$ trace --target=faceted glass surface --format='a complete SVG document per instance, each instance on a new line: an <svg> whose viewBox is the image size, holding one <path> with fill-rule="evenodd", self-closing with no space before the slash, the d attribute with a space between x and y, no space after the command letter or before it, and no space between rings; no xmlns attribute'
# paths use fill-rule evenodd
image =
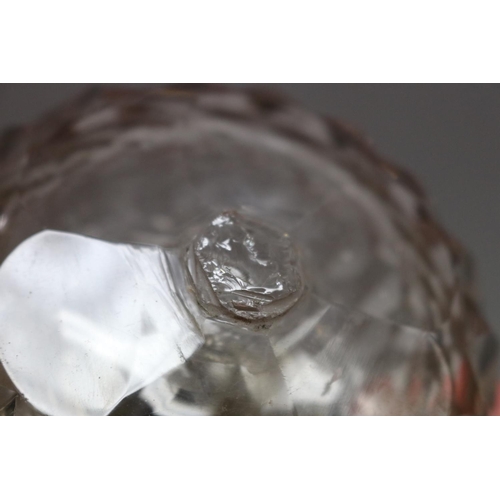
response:
<svg viewBox="0 0 500 500"><path fill-rule="evenodd" d="M220 415L445 414L486 413L492 401L497 347L477 307L468 254L435 221L419 186L410 176L378 156L356 134L284 100L261 94L208 88L143 91L98 91L87 95L28 128L4 136L0 149L0 248L2 304L0 340L0 414ZM47 243L56 230L68 249L60 255ZM20 257L29 248L46 256L47 261ZM100 268L98 255L110 251L109 267ZM30 302L29 290L34 283L40 300ZM213 224L222 213L228 219L219 226ZM103 349L115 341L121 348ZM42 297L53 297L53 308ZM62 316L65 328L56 328ZM16 287L8 285L16 275Z"/></svg>
<svg viewBox="0 0 500 500"><path fill-rule="evenodd" d="M202 343L201 335L177 301L164 252L154 247L113 244L81 236L51 231L44 231L28 239L10 255L0 268L0 316L2 324L0 358L12 383L36 409L46 414L65 415L106 415L125 397L135 392L184 362Z"/></svg>

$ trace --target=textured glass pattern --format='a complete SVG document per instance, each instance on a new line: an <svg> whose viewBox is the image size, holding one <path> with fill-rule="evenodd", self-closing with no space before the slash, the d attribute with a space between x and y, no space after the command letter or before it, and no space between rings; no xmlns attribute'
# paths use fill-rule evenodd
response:
<svg viewBox="0 0 500 500"><path fill-rule="evenodd" d="M151 91L108 90L94 91L31 126L4 134L0 148L0 260L3 270L22 242L46 229L97 238L99 245L116 245L131 256L163 254L169 270L156 285L175 291L175 308L185 312L194 339L202 339L179 365L177 357L139 383L125 381L101 413L117 414L486 414L492 403L497 362L497 346L477 307L471 264L466 251L434 220L421 189L411 176L378 156L358 135L338 123L317 116L286 100L260 92L243 92L209 87L205 88L162 88ZM33 398L23 398L12 371L6 365L0 373L0 412L7 414L57 413ZM213 223L221 214L237 214L236 234L227 227L212 235ZM112 279L104 288L115 292L106 294L97 290L96 300L112 300L123 286ZM255 239L257 254L245 242L245 233L255 222L259 228ZM265 254L273 271L263 275L257 261ZM228 231L232 250L238 248L235 268L232 254L224 255ZM46 388L59 384L32 367ZM91 296L97 281L88 279L85 296ZM26 351L12 352L8 361L17 354L29 366ZM119 324L136 309L114 315ZM134 275L135 256L124 268ZM2 338L14 336L3 324ZM93 340L91 349L99 350L99 340Z"/></svg>

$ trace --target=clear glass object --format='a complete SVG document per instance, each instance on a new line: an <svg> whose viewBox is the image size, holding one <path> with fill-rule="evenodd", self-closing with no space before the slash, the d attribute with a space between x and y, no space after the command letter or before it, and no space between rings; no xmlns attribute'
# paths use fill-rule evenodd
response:
<svg viewBox="0 0 500 500"><path fill-rule="evenodd" d="M408 174L379 157L357 135L336 122L318 117L283 99L257 91L174 87L149 90L112 89L93 91L33 125L4 134L0 149L0 324L0 413L6 415L267 415L486 414L493 402L497 348L494 339L477 309L470 262L465 250L431 217L421 188Z"/></svg>

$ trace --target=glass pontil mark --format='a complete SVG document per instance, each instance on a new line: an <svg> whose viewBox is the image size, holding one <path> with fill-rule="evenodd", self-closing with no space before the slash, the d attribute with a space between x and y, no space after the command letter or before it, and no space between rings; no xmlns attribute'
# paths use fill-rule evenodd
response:
<svg viewBox="0 0 500 500"><path fill-rule="evenodd" d="M303 290L303 283L298 254L288 234L268 226L264 223L238 211L233 210L224 212L214 218L193 240L187 252L187 267L198 303L210 317L221 319L228 321L242 321L247 323L262 324L286 313L299 299Z"/></svg>

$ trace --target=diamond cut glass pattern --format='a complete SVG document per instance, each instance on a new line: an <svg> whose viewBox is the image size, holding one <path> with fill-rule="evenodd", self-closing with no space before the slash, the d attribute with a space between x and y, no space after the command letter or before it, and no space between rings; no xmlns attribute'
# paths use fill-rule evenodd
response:
<svg viewBox="0 0 500 500"><path fill-rule="evenodd" d="M497 362L497 344L478 310L467 252L434 220L420 187L408 174L379 157L358 135L334 121L321 118L283 99L258 92L205 87L197 89L95 90L29 127L5 135L0 142L0 415L438 415L487 413L492 404Z"/></svg>

